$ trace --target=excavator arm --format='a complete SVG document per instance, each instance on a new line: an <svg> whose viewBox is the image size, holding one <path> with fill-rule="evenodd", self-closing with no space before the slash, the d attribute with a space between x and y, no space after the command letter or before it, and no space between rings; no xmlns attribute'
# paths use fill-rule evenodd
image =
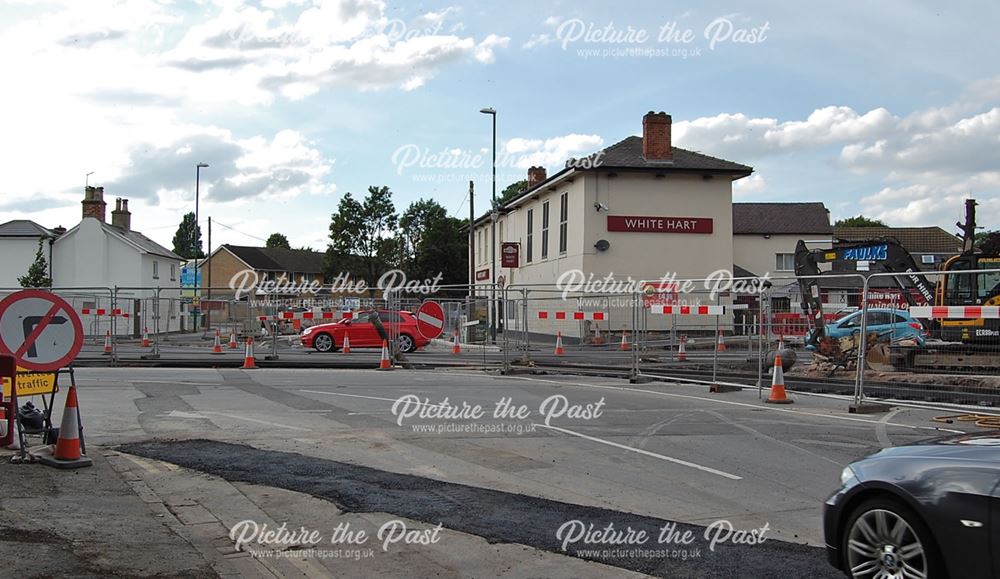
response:
<svg viewBox="0 0 1000 579"><path fill-rule="evenodd" d="M810 341L814 346L825 333L825 326L817 276L822 275L818 264L838 261L868 261L872 263L871 271L883 271L896 274L893 278L910 306L934 304L934 285L922 274L912 255L893 238L877 238L843 245L834 249L818 249L810 250L802 239L797 243L795 255L795 272L798 277L803 309L816 331L812 332ZM914 298L911 287L917 290L920 298Z"/></svg>

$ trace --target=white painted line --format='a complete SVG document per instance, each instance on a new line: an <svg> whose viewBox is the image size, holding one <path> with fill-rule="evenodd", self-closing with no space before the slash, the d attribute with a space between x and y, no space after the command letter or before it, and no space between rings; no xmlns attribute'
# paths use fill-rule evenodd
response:
<svg viewBox="0 0 1000 579"><path fill-rule="evenodd" d="M742 477L729 473L698 464L652 452L644 449L632 447L625 445L575 432L567 429L541 424L534 424L535 427L541 428L545 428L591 441L663 460L692 468L727 478L733 480L742 480Z"/></svg>
<svg viewBox="0 0 1000 579"><path fill-rule="evenodd" d="M174 418L180 418L207 419L209 415L221 416L236 420L261 424L269 426L312 433L312 429L305 428L267 421L252 418L244 416L212 411L205 411L189 412L173 410L166 416Z"/></svg>
<svg viewBox="0 0 1000 579"><path fill-rule="evenodd" d="M370 399L375 400L395 402L396 399L380 397L369 396L340 393L322 391L306 390L299 390L302 392L317 394L339 396L355 398Z"/></svg>
<svg viewBox="0 0 1000 579"><path fill-rule="evenodd" d="M870 424L875 425L881 423L886 425L915 430L928 430L961 434L965 434L965 431L926 426L922 426L887 422L876 420L796 410L759 404L752 404L706 397L666 392L655 391L629 387L592 384L568 381L562 381L515 376L510 378L528 381L544 382L568 386L636 392L668 397L683 398L768 411L818 417L827 419Z"/></svg>

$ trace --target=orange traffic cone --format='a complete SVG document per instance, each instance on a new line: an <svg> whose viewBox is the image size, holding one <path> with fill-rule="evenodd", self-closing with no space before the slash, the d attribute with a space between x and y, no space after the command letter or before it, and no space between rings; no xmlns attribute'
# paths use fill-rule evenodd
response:
<svg viewBox="0 0 1000 579"><path fill-rule="evenodd" d="M562 343L561 330L557 334L557 338L554 351L554 355L560 356L564 354L564 348Z"/></svg>
<svg viewBox="0 0 1000 579"><path fill-rule="evenodd" d="M388 345L386 340L383 340L383 342L380 361L379 365L378 370L387 370L392 369L392 364L390 358L389 359Z"/></svg>
<svg viewBox="0 0 1000 579"><path fill-rule="evenodd" d="M717 343L717 351L722 352L726 351L726 345L724 339L724 335L721 329L718 334Z"/></svg>
<svg viewBox="0 0 1000 579"><path fill-rule="evenodd" d="M686 335L681 335L679 344L678 355L677 354L678 361L686 361L686 343L687 339Z"/></svg>
<svg viewBox="0 0 1000 579"><path fill-rule="evenodd" d="M764 402L778 404L789 404L795 402L787 397L784 384L782 363L780 354L776 353L774 361L773 376L771 389L769 398Z"/></svg>
<svg viewBox="0 0 1000 579"><path fill-rule="evenodd" d="M458 330L454 330L454 341L453 345L452 354L461 354L461 349Z"/></svg>
<svg viewBox="0 0 1000 579"><path fill-rule="evenodd" d="M598 324L595 324L595 333L593 343L598 345L603 344L604 341Z"/></svg>
<svg viewBox="0 0 1000 579"><path fill-rule="evenodd" d="M345 334L343 343L342 352L344 354L349 354L350 352L350 345L349 336Z"/></svg>
<svg viewBox="0 0 1000 579"><path fill-rule="evenodd" d="M256 369L258 368L256 364L253 349L253 336L248 336L245 349L245 358L244 363L242 367L244 369Z"/></svg>
<svg viewBox="0 0 1000 579"><path fill-rule="evenodd" d="M142 347L149 347L152 345L151 344L148 333L148 328L144 327L143 331L142 342Z"/></svg>
<svg viewBox="0 0 1000 579"><path fill-rule="evenodd" d="M238 343L235 331L232 331L228 345L229 349L234 349L238 348Z"/></svg>
<svg viewBox="0 0 1000 579"><path fill-rule="evenodd" d="M622 337L620 345L620 349L624 351L624 350L628 350L630 349L629 344L627 338L627 331L623 331L622 333Z"/></svg>
<svg viewBox="0 0 1000 579"><path fill-rule="evenodd" d="M213 349L212 354L222 354L223 352L220 339L220 332L217 328L214 339Z"/></svg>
<svg viewBox="0 0 1000 579"><path fill-rule="evenodd" d="M110 329L106 333L105 341L104 345L103 354L108 355L112 354L112 347Z"/></svg>
<svg viewBox="0 0 1000 579"><path fill-rule="evenodd" d="M82 454L81 433L76 385L71 385L68 391L57 442L51 455L44 453L37 456L43 464L60 468L78 468L92 465L92 460Z"/></svg>

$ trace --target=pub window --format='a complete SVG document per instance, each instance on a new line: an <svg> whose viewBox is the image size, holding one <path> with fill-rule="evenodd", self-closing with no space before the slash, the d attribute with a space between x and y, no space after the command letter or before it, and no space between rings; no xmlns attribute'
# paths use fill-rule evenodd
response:
<svg viewBox="0 0 1000 579"><path fill-rule="evenodd" d="M565 254L567 250L568 204L568 193L562 193L560 200L560 219L559 242L559 250L560 254Z"/></svg>
<svg viewBox="0 0 1000 579"><path fill-rule="evenodd" d="M542 207L541 244L541 258L546 259L548 255L549 211L549 201L544 202Z"/></svg>
<svg viewBox="0 0 1000 579"><path fill-rule="evenodd" d="M533 209L529 209L527 213L527 222L526 245L526 258L525 256L526 263L531 263L533 259Z"/></svg>

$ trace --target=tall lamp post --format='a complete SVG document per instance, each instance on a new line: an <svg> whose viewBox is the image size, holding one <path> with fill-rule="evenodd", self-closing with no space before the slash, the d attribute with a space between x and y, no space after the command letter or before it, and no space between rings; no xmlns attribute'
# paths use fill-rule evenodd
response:
<svg viewBox="0 0 1000 579"><path fill-rule="evenodd" d="M196 185L195 208L195 221L193 233L194 274L195 290L195 296L198 302L198 306L195 311L195 326L200 327L200 320L199 316L201 307L200 296L198 261L198 255L200 250L199 243L199 209L200 187L200 172L201 168L208 168L209 164L199 162L196 166Z"/></svg>
<svg viewBox="0 0 1000 579"><path fill-rule="evenodd" d="M497 112L493 107L480 109L481 113L490 115L492 118L492 183L491 226L491 301L489 310L491 314L490 325L491 342L496 343L497 326L496 319L497 315L496 306L496 226L497 210L496 185L496 126Z"/></svg>

